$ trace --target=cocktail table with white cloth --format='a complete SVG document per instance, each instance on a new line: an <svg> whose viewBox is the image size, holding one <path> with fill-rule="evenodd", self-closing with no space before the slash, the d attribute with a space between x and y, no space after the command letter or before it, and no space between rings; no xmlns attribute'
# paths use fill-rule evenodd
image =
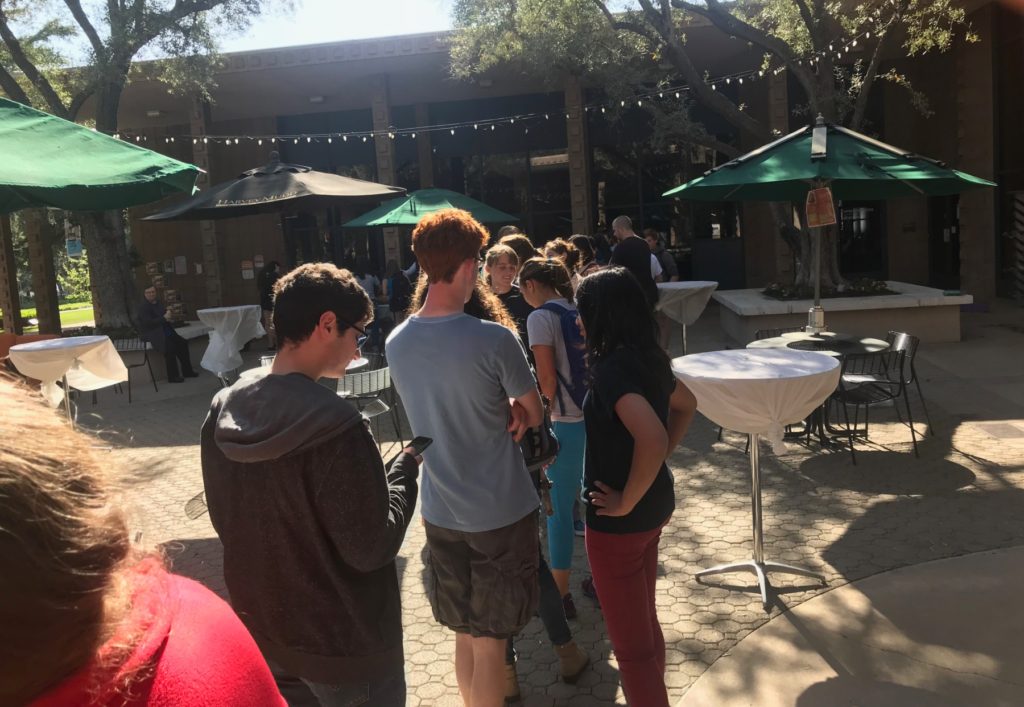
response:
<svg viewBox="0 0 1024 707"><path fill-rule="evenodd" d="M264 336L266 332L262 325L262 311L259 305L243 305L239 306L217 307L198 310L196 313L202 323L212 328L209 343L201 361L202 367L216 374L224 381L224 374L239 368L243 361L240 351L250 340Z"/></svg>
<svg viewBox="0 0 1024 707"><path fill-rule="evenodd" d="M74 427L74 420L70 405L69 390L92 391L128 381L128 371L122 359L108 336L95 335L61 338L16 345L10 348L10 359L19 372L28 377L41 381L41 391L44 397L55 408L63 398L69 421ZM63 391L57 385L57 381L63 381Z"/></svg>
<svg viewBox="0 0 1024 707"><path fill-rule="evenodd" d="M680 324L682 328L683 346L683 353L687 353L687 326L694 324L703 312L711 296L718 286L718 282L708 281L681 281L677 282L658 283L659 299L655 309L670 319Z"/></svg>
<svg viewBox="0 0 1024 707"><path fill-rule="evenodd" d="M809 570L764 559L759 450L759 437L765 435L777 454L786 451L783 439L785 426L803 420L835 390L839 382L840 368L837 359L817 353L778 349L744 349L711 352L679 357L672 361L673 372L695 395L699 411L714 423L750 436L751 495L753 522L753 559L720 565L697 573L697 577L740 571L753 572L757 577L763 603L768 608L766 572L788 573L817 579L824 584L824 576Z"/></svg>
<svg viewBox="0 0 1024 707"><path fill-rule="evenodd" d="M810 351L840 358L846 355L876 353L888 350L890 346L886 340L827 331L815 334L799 331L785 333L778 336L753 341L746 345L747 349L772 349L787 348L795 350Z"/></svg>

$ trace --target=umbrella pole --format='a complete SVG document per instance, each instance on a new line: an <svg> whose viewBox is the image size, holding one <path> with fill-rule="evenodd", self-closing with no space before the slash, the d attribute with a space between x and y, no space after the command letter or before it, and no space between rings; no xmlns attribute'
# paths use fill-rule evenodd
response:
<svg viewBox="0 0 1024 707"><path fill-rule="evenodd" d="M814 263L814 303L808 314L808 322L804 332L815 334L825 330L824 312L821 306L821 289L822 227L812 228Z"/></svg>

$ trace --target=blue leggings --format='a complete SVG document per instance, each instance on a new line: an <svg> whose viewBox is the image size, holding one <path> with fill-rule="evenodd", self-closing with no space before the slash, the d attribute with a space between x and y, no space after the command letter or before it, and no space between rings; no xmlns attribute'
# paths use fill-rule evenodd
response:
<svg viewBox="0 0 1024 707"><path fill-rule="evenodd" d="M547 469L547 474L553 485L550 492L554 514L548 517L548 540L551 569L566 570L571 568L574 539L574 532L572 508L581 490L586 439L585 426L582 420L578 422L553 421L553 430L559 442L560 450L555 462Z"/></svg>

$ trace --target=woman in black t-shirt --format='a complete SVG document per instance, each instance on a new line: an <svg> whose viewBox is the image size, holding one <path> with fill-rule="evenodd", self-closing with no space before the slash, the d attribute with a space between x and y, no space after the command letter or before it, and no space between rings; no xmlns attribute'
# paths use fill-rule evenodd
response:
<svg viewBox="0 0 1024 707"><path fill-rule="evenodd" d="M696 411L696 400L690 391L673 377L668 357L658 344L657 328L644 293L634 277L621 267L602 270L584 279L577 293L577 305L587 345L592 382L583 407L587 438L583 496L588 500L586 542L594 583L619 665L627 701L636 707L668 707L664 678L665 646L656 611L655 592L659 538L675 507L672 476L665 462L684 435Z"/></svg>

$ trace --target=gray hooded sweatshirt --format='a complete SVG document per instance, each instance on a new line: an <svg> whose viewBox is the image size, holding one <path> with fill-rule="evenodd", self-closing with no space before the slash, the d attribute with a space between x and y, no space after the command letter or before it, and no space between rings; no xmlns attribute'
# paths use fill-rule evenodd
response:
<svg viewBox="0 0 1024 707"><path fill-rule="evenodd" d="M203 476L211 520L224 546L224 575L233 606L266 656L294 676L328 684L360 683L401 672L403 661L400 597L395 562L416 502L418 466L410 455L403 454L386 470L374 440L354 405L299 373L244 379L216 395L200 436Z"/></svg>

